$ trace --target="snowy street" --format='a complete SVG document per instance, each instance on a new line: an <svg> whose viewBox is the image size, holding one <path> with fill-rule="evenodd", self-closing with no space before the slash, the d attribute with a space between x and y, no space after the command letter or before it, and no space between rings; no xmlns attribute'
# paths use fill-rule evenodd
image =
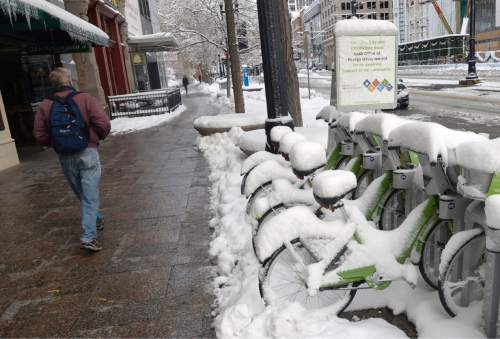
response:
<svg viewBox="0 0 500 339"><path fill-rule="evenodd" d="M459 88L458 81L464 75L454 74L447 74L443 72L436 74L422 74L417 71L400 71L399 76L409 88L410 96L410 105L408 109L395 110L396 114L403 116L409 116L420 120L437 122L456 129L467 129L481 133L489 133L492 138L500 137L500 132L496 127L500 122L500 113L499 109L500 101L500 69L494 72L479 73L484 79L485 84L472 88ZM327 71L310 72L311 88L327 97L330 96L331 73ZM307 89L307 76L305 70L301 70L299 80L301 88Z"/></svg>

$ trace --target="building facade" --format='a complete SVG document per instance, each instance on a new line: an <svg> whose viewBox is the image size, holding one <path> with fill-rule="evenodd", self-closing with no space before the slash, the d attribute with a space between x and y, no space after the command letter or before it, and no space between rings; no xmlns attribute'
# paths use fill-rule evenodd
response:
<svg viewBox="0 0 500 339"><path fill-rule="evenodd" d="M292 18L291 24L292 32L292 44L294 56L294 60L302 60L304 53L304 10L300 10L299 12L295 12L295 14Z"/></svg>
<svg viewBox="0 0 500 339"><path fill-rule="evenodd" d="M477 50L482 51L496 51L500 50L500 0L483 0L477 2L476 11L477 9L476 18L476 34ZM500 57L500 53L497 53L497 57Z"/></svg>
<svg viewBox="0 0 500 339"><path fill-rule="evenodd" d="M347 0L321 0L321 17L322 29L324 32L323 48L324 52L326 66L330 67L332 65L334 56L334 27L336 20L349 19L352 15L351 1ZM394 21L394 11L393 0L377 0L375 1L360 1L359 8L357 12L359 17L362 19L368 19L387 20Z"/></svg>
<svg viewBox="0 0 500 339"><path fill-rule="evenodd" d="M288 8L290 12L297 12L306 7L310 5L313 1L314 0L288 0Z"/></svg>
<svg viewBox="0 0 500 339"><path fill-rule="evenodd" d="M128 64L127 59L129 58L128 51L126 47L127 35L127 29L121 26L125 24L125 16L120 12L116 2L91 0L89 3L87 12L88 14L89 22L100 28L107 33L111 40L111 45L105 48L99 47L94 48L95 55L98 68L100 81L105 97L130 93L133 89L128 77L129 73L127 69Z"/></svg>
<svg viewBox="0 0 500 339"><path fill-rule="evenodd" d="M306 32L306 39L308 39L308 46L310 46L311 62L312 66L324 67L323 44L323 34L321 22L321 0L315 0L312 4L304 9L304 28Z"/></svg>
<svg viewBox="0 0 500 339"><path fill-rule="evenodd" d="M87 91L104 99L104 95L100 82L99 73L94 51L95 48L104 48L112 45L112 39L103 31L82 18L87 18L88 1L75 1L71 4L79 15L72 15L63 8L66 3L54 0L49 3L32 2L0 2L0 22L3 28L0 33L0 62L4 70L0 79L0 170L18 163L18 152L24 150L32 152L37 150L32 134L35 113L39 103L53 91L48 76L55 67L66 67L73 71L74 84L81 90Z"/></svg>

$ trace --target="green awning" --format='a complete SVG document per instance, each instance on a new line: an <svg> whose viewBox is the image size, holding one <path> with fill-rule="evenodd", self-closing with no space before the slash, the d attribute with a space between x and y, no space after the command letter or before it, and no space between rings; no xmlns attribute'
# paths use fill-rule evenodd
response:
<svg viewBox="0 0 500 339"><path fill-rule="evenodd" d="M27 20L29 30L32 23L38 27L46 30L53 29L60 30L68 33L71 39L84 43L91 43L98 46L109 46L110 42L109 36L98 27L55 5L44 0L0 0L0 8L5 14L9 16L11 23L15 24L17 16L22 16Z"/></svg>

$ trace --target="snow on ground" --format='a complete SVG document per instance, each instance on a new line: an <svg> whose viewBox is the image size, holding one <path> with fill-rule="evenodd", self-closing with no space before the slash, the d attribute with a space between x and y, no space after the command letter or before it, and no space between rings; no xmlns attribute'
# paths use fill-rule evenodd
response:
<svg viewBox="0 0 500 339"><path fill-rule="evenodd" d="M242 114L230 113L228 114L224 112L216 116L202 116L195 120L194 124L196 128L221 128L242 127L246 126L264 124L267 117L267 108L266 103L265 90L262 91L244 92L245 108L246 113ZM304 127L317 127L328 126L325 122L316 120L316 115L324 106L329 105L329 100L319 94L313 90L311 92L311 99L308 99L307 89L300 88L300 92ZM226 109L232 107L232 103L225 95L225 90L219 91L217 84L210 85L202 84L198 90L213 94L214 103L225 107Z"/></svg>
<svg viewBox="0 0 500 339"><path fill-rule="evenodd" d="M455 75L464 77L467 73L468 65L466 64L443 64L441 65L423 65L401 66L397 69L399 74L410 75L423 76L428 75L435 76L444 75L448 76L451 75ZM477 63L476 66L478 72L480 76L496 76L500 75L500 63Z"/></svg>
<svg viewBox="0 0 500 339"><path fill-rule="evenodd" d="M464 92L470 92L471 89L475 90L486 91L500 91L500 82L490 81L484 81L471 87L459 87L459 79L447 79L425 78L408 78L404 77L402 79L404 83L410 87L430 87L438 85L449 86L452 88L447 88L444 90L451 91L449 90ZM452 86L457 86L456 88Z"/></svg>
<svg viewBox="0 0 500 339"><path fill-rule="evenodd" d="M251 242L251 227L245 216L246 199L241 195L240 188L241 181L240 170L245 156L236 144L243 132L240 128L234 128L229 132L198 138L198 146L210 165L211 196L210 205L213 217L209 224L214 231L210 246L210 255L216 258L218 275L212 283L216 299L216 308L215 329L219 338L273 338L277 337L292 338L308 337L321 338L333 337L340 338L398 338L407 337L401 330L381 319L370 319L356 322L338 318L329 308L306 312L299 304L291 303L280 308L265 307L260 297L258 286L258 274L260 266L254 254ZM429 289L421 279L414 290L403 282L395 282L385 291L361 290L348 310L357 310L378 307L389 307L395 314L406 313L416 327L421 338L474 338L485 337L480 329L480 310L476 309L462 316L450 318L441 306L437 292Z"/></svg>
<svg viewBox="0 0 500 339"><path fill-rule="evenodd" d="M113 119L111 122L111 133L112 135L129 133L149 128L163 124L176 117L183 113L187 108L183 105L182 105L172 112L159 115L155 115L140 117L126 118L128 117Z"/></svg>

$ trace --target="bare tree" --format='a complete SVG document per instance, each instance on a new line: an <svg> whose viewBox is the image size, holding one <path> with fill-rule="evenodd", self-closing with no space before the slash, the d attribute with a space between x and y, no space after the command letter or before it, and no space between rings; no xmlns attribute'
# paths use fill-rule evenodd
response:
<svg viewBox="0 0 500 339"><path fill-rule="evenodd" d="M236 29L234 16L235 12L232 0L224 0L226 21L227 25L227 37L229 53L229 59L231 67L233 90L234 95L235 111L237 113L245 113L245 108L243 94L242 83L241 66L238 48L238 42L236 36Z"/></svg>

